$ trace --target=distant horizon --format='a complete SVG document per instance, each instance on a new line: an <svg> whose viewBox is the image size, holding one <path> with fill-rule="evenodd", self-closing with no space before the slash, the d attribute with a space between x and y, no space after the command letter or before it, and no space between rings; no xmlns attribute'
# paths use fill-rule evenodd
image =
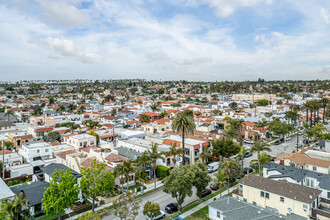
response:
<svg viewBox="0 0 330 220"><path fill-rule="evenodd" d="M144 78L149 80L228 81L241 81L262 79L269 80L307 80L320 79L330 79L330 1L312 0L238 0L139 0L125 1L115 0L111 1L101 0L5 0L0 2L0 80L15 81L23 79L67 79L85 78L96 79L111 78L115 79L128 78Z"/></svg>

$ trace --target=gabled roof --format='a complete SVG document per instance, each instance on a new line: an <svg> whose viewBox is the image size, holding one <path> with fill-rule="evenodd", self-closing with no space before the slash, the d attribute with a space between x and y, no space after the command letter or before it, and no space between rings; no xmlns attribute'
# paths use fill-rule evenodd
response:
<svg viewBox="0 0 330 220"><path fill-rule="evenodd" d="M64 170L65 173L67 169L69 169L68 167L62 164L56 163L52 163L50 164L45 167L41 168L41 170L42 170L47 174L51 176L55 171L56 170ZM82 175L73 170L71 170L71 173L73 177L80 178Z"/></svg>
<svg viewBox="0 0 330 220"><path fill-rule="evenodd" d="M276 160L287 159L288 159L299 165L309 164L318 166L328 168L330 167L330 161L313 158L312 158L305 154L299 153L288 153L276 158Z"/></svg>
<svg viewBox="0 0 330 220"><path fill-rule="evenodd" d="M14 196L14 194L2 179L0 179L0 200L10 198Z"/></svg>
<svg viewBox="0 0 330 220"><path fill-rule="evenodd" d="M28 185L21 185L14 189L13 190L14 193L18 195L22 192L23 194L23 198L27 198L29 206L34 206L42 203L43 195L48 187L50 186L50 184L44 181L35 181Z"/></svg>

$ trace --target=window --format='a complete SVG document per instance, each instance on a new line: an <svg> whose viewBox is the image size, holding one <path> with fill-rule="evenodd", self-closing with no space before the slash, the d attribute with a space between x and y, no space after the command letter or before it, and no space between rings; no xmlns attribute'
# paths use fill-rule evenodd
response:
<svg viewBox="0 0 330 220"><path fill-rule="evenodd" d="M243 185L240 185L240 189L242 192L243 188Z"/></svg>
<svg viewBox="0 0 330 220"><path fill-rule="evenodd" d="M307 180L307 186L311 185L310 184L310 182L308 178Z"/></svg>
<svg viewBox="0 0 330 220"><path fill-rule="evenodd" d="M307 204L303 204L303 210L307 212L308 208L308 205Z"/></svg>
<svg viewBox="0 0 330 220"><path fill-rule="evenodd" d="M310 182L310 186L313 187L314 187L314 180L311 180Z"/></svg>
<svg viewBox="0 0 330 220"><path fill-rule="evenodd" d="M313 166L313 171L317 171L317 167Z"/></svg>
<svg viewBox="0 0 330 220"><path fill-rule="evenodd" d="M284 197L280 197L280 201L283 202L284 202Z"/></svg>
<svg viewBox="0 0 330 220"><path fill-rule="evenodd" d="M264 192L262 190L260 193L261 198L262 197L264 197Z"/></svg>
<svg viewBox="0 0 330 220"><path fill-rule="evenodd" d="M330 192L327 192L327 198L330 199Z"/></svg>
<svg viewBox="0 0 330 220"><path fill-rule="evenodd" d="M220 211L217 211L217 216L219 219L221 215Z"/></svg>
<svg viewBox="0 0 330 220"><path fill-rule="evenodd" d="M38 153L41 151L38 149L37 152Z"/></svg>
<svg viewBox="0 0 330 220"><path fill-rule="evenodd" d="M80 146L82 146L82 143L80 143Z"/></svg>
<svg viewBox="0 0 330 220"><path fill-rule="evenodd" d="M45 152L48 152L49 150L50 149L46 149Z"/></svg>
<svg viewBox="0 0 330 220"><path fill-rule="evenodd" d="M267 192L265 197L268 199L269 199L269 192L268 194Z"/></svg>
<svg viewBox="0 0 330 220"><path fill-rule="evenodd" d="M254 205L256 205L256 202L254 201L251 203Z"/></svg>

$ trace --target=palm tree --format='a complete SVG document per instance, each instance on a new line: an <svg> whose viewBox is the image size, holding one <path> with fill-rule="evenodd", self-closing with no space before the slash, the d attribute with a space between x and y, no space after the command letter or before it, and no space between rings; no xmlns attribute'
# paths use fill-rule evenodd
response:
<svg viewBox="0 0 330 220"><path fill-rule="evenodd" d="M143 182L145 181L145 176L146 166L149 165L150 165L151 160L150 156L149 156L147 151L144 151L141 155L140 157L139 155L135 161L135 162L139 169L140 174L138 178L140 180L140 184L142 188L141 189L141 193L143 194L144 189L142 183Z"/></svg>
<svg viewBox="0 0 330 220"><path fill-rule="evenodd" d="M216 176L217 177L213 180L218 186L219 184L219 187L220 191L223 187L226 182L226 179L225 170L219 170L219 171ZM221 196L221 191L220 192L220 198Z"/></svg>
<svg viewBox="0 0 330 220"><path fill-rule="evenodd" d="M156 174L157 162L156 164L157 159L161 158L162 159L163 157L161 153L159 153L158 148L158 144L156 143L157 144L152 144L151 148L152 149L148 150L148 153L151 159L152 163L151 165L153 169L154 179L155 187L156 189Z"/></svg>
<svg viewBox="0 0 330 220"><path fill-rule="evenodd" d="M231 140L237 136L237 131L230 126L226 126L228 127L227 129L223 131L224 136L228 139Z"/></svg>
<svg viewBox="0 0 330 220"><path fill-rule="evenodd" d="M180 113L179 113L174 119L172 123L172 129L173 131L181 134L182 136L182 162L183 166L185 164L184 155L184 143L185 135L188 135L189 133L193 133L194 130L196 126L194 120L193 116L192 111L184 111Z"/></svg>
<svg viewBox="0 0 330 220"><path fill-rule="evenodd" d="M19 195L15 195L13 200L7 200L3 207L3 209L7 212L11 219L19 219L21 218L20 214L23 206L27 203L27 199L25 197L23 200L23 195L22 191Z"/></svg>
<svg viewBox="0 0 330 220"><path fill-rule="evenodd" d="M310 126L312 126L312 105L311 101L306 101L302 108L306 110L306 122L308 122L309 116L309 112L311 113L310 122Z"/></svg>
<svg viewBox="0 0 330 220"><path fill-rule="evenodd" d="M245 157L244 157L247 152L246 148L242 146L241 146L239 154L238 152L238 157L241 161L241 166L243 169L243 162Z"/></svg>
<svg viewBox="0 0 330 220"><path fill-rule="evenodd" d="M121 189L123 193L123 185L125 182L125 170L123 164L120 164L116 166L114 170L114 176L119 178L119 179L121 185Z"/></svg>
<svg viewBox="0 0 330 220"><path fill-rule="evenodd" d="M14 116L14 112L12 110L8 110L5 114L6 115L3 115L8 117L7 120L9 123L9 119L10 115L13 116Z"/></svg>
<svg viewBox="0 0 330 220"><path fill-rule="evenodd" d="M177 156L181 156L182 154L182 148L177 148L179 147L175 144L177 143L172 143L170 146L169 151L165 153L165 156L173 156L172 161L174 165L174 169L175 168L177 160L177 158L176 160Z"/></svg>
<svg viewBox="0 0 330 220"><path fill-rule="evenodd" d="M325 120L326 108L329 102L329 99L324 97L320 100L320 107L323 108L323 113L322 120L324 124Z"/></svg>
<svg viewBox="0 0 330 220"><path fill-rule="evenodd" d="M267 156L266 152L262 152L261 154L258 154L258 159L253 160L250 162L257 162L259 165L259 175L262 176L262 171L261 166L262 168L264 164L268 164L269 166L269 161L273 160L271 158Z"/></svg>
<svg viewBox="0 0 330 220"><path fill-rule="evenodd" d="M131 174L134 174L136 168L135 167L132 161L133 160L126 160L128 161L124 161L123 164L124 173L125 179L126 181L127 191L128 193L128 184Z"/></svg>
<svg viewBox="0 0 330 220"><path fill-rule="evenodd" d="M78 114L83 114L85 112L86 108L85 106L81 106L77 111Z"/></svg>
<svg viewBox="0 0 330 220"><path fill-rule="evenodd" d="M235 130L237 131L237 139L240 143L242 146L243 140L241 134L241 130L244 120L240 119L233 119L235 120L231 120L230 123L230 127Z"/></svg>
<svg viewBox="0 0 330 220"><path fill-rule="evenodd" d="M160 109L158 108L157 104L152 104L150 107L153 113L153 121L155 121L154 113Z"/></svg>
<svg viewBox="0 0 330 220"><path fill-rule="evenodd" d="M252 147L250 151L253 152L257 152L258 156L259 159L260 153L261 152L266 151L271 152L271 149L267 146L269 146L268 144L264 142L256 141L254 146ZM259 163L259 174L260 172L260 168L261 168Z"/></svg>
<svg viewBox="0 0 330 220"><path fill-rule="evenodd" d="M64 105L60 105L56 110L56 112L60 112L61 113L65 112L66 108Z"/></svg>
<svg viewBox="0 0 330 220"><path fill-rule="evenodd" d="M234 161L230 160L226 160L224 164L224 171L226 175L226 176L228 179L227 183L228 191L228 196L229 194L229 182L230 182L229 180L232 176L232 174L238 167L237 163Z"/></svg>
<svg viewBox="0 0 330 220"><path fill-rule="evenodd" d="M201 158L203 163L207 164L208 160L212 155L210 150L206 147L203 147L203 150L200 154L200 158Z"/></svg>
<svg viewBox="0 0 330 220"><path fill-rule="evenodd" d="M69 112L73 113L76 108L76 105L71 103L67 106L68 112Z"/></svg>

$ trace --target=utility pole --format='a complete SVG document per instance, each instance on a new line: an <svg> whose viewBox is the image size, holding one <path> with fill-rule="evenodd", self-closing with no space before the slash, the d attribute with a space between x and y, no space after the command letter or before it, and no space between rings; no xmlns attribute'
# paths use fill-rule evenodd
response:
<svg viewBox="0 0 330 220"><path fill-rule="evenodd" d="M4 158L5 153L4 150L5 147L3 143L3 140L0 140L1 141L2 149L3 153L2 151L3 154L2 159L2 175L3 181L5 179L5 175L4 162L5 161Z"/></svg>
<svg viewBox="0 0 330 220"><path fill-rule="evenodd" d="M297 151L298 153L299 143L299 128L297 128Z"/></svg>

